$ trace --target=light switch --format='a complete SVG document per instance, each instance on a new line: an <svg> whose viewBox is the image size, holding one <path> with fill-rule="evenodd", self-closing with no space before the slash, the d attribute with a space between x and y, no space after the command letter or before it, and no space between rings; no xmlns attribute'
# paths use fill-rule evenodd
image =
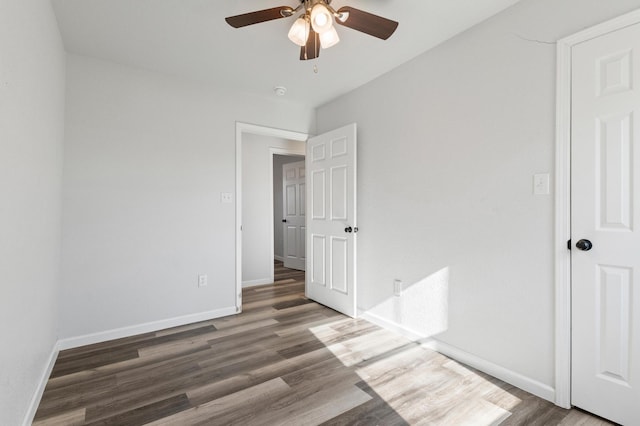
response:
<svg viewBox="0 0 640 426"><path fill-rule="evenodd" d="M198 287L203 287L208 285L208 278L206 274L201 274L199 275L198 276Z"/></svg>
<svg viewBox="0 0 640 426"><path fill-rule="evenodd" d="M543 174L535 174L533 180L533 191L534 195L548 195L550 192L550 178L548 173Z"/></svg>
<svg viewBox="0 0 640 426"><path fill-rule="evenodd" d="M221 203L232 203L233 201L232 193L224 192L222 192L221 195Z"/></svg>
<svg viewBox="0 0 640 426"><path fill-rule="evenodd" d="M401 280L397 279L395 279L393 283L394 285L394 295L397 296L401 296L403 291L403 283Z"/></svg>

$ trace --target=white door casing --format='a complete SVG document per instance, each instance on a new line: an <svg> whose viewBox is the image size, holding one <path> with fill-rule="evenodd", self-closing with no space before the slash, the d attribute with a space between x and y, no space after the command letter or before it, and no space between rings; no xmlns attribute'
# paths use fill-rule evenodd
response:
<svg viewBox="0 0 640 426"><path fill-rule="evenodd" d="M571 136L571 224L572 250L571 254L572 344L571 401L573 405L625 425L640 424L640 97L640 24L636 24L575 45L572 49ZM590 241L594 247L587 251L579 250L575 244L581 239Z"/></svg>
<svg viewBox="0 0 640 426"><path fill-rule="evenodd" d="M299 161L299 162L284 164L282 172L283 196L283 228L284 250L284 267L292 269L305 270L306 257L305 252L306 238L305 211L306 207L305 168L305 161Z"/></svg>
<svg viewBox="0 0 640 426"><path fill-rule="evenodd" d="M356 124L352 124L310 139L307 144L306 167L308 180L307 187L307 258L306 291L307 297L352 317L356 317L356 284L357 280L356 261L357 220L356 211Z"/></svg>

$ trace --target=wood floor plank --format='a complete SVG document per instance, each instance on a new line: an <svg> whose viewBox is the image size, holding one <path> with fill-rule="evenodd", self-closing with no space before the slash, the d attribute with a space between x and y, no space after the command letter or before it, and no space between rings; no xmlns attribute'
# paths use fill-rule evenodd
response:
<svg viewBox="0 0 640 426"><path fill-rule="evenodd" d="M559 426L605 426L610 425L610 423L602 419L576 409L570 411L570 412L567 416L563 418Z"/></svg>
<svg viewBox="0 0 640 426"><path fill-rule="evenodd" d="M180 332L193 330L211 326L215 327L214 320L208 320L206 321L184 325L157 331L155 334L158 337L169 335L173 335Z"/></svg>
<svg viewBox="0 0 640 426"><path fill-rule="evenodd" d="M291 393L291 388L280 378L273 379L222 397L165 418L150 423L150 425L156 426L175 425L193 425L202 422L206 424L211 424L211 419L216 419L216 424L222 424L222 417L236 411L242 411L244 406L254 406L264 405L264 401L268 401L277 398L281 395Z"/></svg>
<svg viewBox="0 0 640 426"><path fill-rule="evenodd" d="M324 398L319 393L318 398L312 398L323 402L311 407L306 406L301 413L291 413L286 416L286 420L282 421L281 425L286 426L297 426L302 424L311 425L317 425L336 417L354 408L371 400L371 397L357 387L354 386L346 389L344 392L334 390L330 390L331 394L331 398Z"/></svg>
<svg viewBox="0 0 640 426"><path fill-rule="evenodd" d="M391 409L387 402L376 394L370 386L364 382L360 382L356 385L372 397L370 400L322 423L323 426L365 426L374 425L397 426L409 426L408 422L398 414L395 410Z"/></svg>
<svg viewBox="0 0 640 426"><path fill-rule="evenodd" d="M260 368L265 365L270 365L282 359L279 355L264 356L259 353L251 357L245 358L236 358L233 362L223 363L221 368L217 365L204 368L197 366L186 365L184 369L167 375L162 372L157 375L140 376L126 381L119 382L112 395L90 406L87 411L88 419L102 418L109 413L123 413L129 406L136 407L144 405L146 401L159 399L165 396L173 396L210 382L217 382L249 370Z"/></svg>
<svg viewBox="0 0 640 426"><path fill-rule="evenodd" d="M135 426L148 424L151 421L168 417L177 413L183 412L191 408L188 398L183 394L181 394L159 401L113 416L89 423L87 424L93 426L120 425Z"/></svg>
<svg viewBox="0 0 640 426"><path fill-rule="evenodd" d="M50 391L48 386L45 392L37 416L47 416L51 410L81 406L90 407L93 413L93 406L99 403L104 403L110 399L114 393L119 394L124 393L123 381L134 376L142 377L142 380L154 380L159 377L163 380L166 376L161 375L163 368L174 374L184 372L180 365L186 365L187 371L192 370L199 360L215 356L216 352L209 347L209 350L183 353L179 356L172 356L168 357L160 356L154 359L137 359L118 366L111 365L103 367L104 371L109 373L107 377L112 378L114 382L109 386L93 384L89 392L73 383L67 386ZM141 387L140 392L145 396L148 392L147 387ZM119 374L120 382L115 378ZM136 400L132 398L128 403ZM148 382L143 384L148 387ZM134 383L134 389L138 386ZM161 400L162 396L156 397ZM154 402L149 400L146 402Z"/></svg>
<svg viewBox="0 0 640 426"><path fill-rule="evenodd" d="M283 338L293 335L298 335L302 332L313 334L315 336L317 331L323 330L319 327L327 325L332 325L337 322L335 316L327 316L326 312L322 311L317 317L318 319L307 318L306 321L297 323L296 322L286 327L282 327L276 331L277 335ZM351 319L340 319L337 321L351 321ZM310 306L308 305L300 305L303 306ZM332 334L336 334L332 332Z"/></svg>
<svg viewBox="0 0 640 426"><path fill-rule="evenodd" d="M213 323L218 330L226 329L231 327L235 327L241 325L271 318L274 318L274 315L277 311L273 309L249 313L244 312L244 313L240 315L236 315L225 317L219 319L213 320Z"/></svg>
<svg viewBox="0 0 640 426"><path fill-rule="evenodd" d="M274 379L296 371L309 365L313 365L333 358L332 352L325 348L312 352L306 353L297 357L283 360L267 366L248 371L241 375L238 375L204 385L193 389L186 393L194 405L198 405L220 397L227 393L235 392L262 382Z"/></svg>
<svg viewBox="0 0 640 426"><path fill-rule="evenodd" d="M182 342L186 339L193 338L195 342L198 336L206 335L216 331L215 327L211 325L206 325L191 329L172 333L165 334L161 336L149 335L144 339L132 341L128 339L117 341L112 348L106 347L100 347L88 352L77 353L72 355L66 354L63 359L56 363L51 375L53 378L114 363L133 359L139 356L140 351L153 351L153 348L160 346L162 352L166 346L174 344L182 345Z"/></svg>
<svg viewBox="0 0 640 426"><path fill-rule="evenodd" d="M569 425L603 426L611 423L576 410L564 410L519 389L361 319L351 319L307 299L304 294L305 278L303 271L288 270L276 261L274 284L243 289L243 313L65 351L59 354L35 417L34 425L123 425L156 424L179 425L421 425Z"/></svg>
<svg viewBox="0 0 640 426"><path fill-rule="evenodd" d="M84 354L80 356L67 358L62 362L56 363L51 373L51 377L57 377L85 370L123 361L134 359L138 357L138 351L134 348L119 348L111 351L104 349L97 353Z"/></svg>
<svg viewBox="0 0 640 426"><path fill-rule="evenodd" d="M299 294L292 293L294 294L287 294L279 296L271 297L266 297L262 300L250 301L246 303L243 302L243 309L246 309L247 311L254 310L261 308L271 308L275 304L290 301L297 300L301 300L302 296Z"/></svg>
<svg viewBox="0 0 640 426"><path fill-rule="evenodd" d="M47 418L39 420L36 419L32 424L32 426L76 426L85 424L85 411L84 407L79 409L66 411L61 413L57 415L51 416Z"/></svg>
<svg viewBox="0 0 640 426"><path fill-rule="evenodd" d="M109 374L126 369L133 368L155 362L160 362L164 360L176 357L185 356L200 351L208 349L209 348L196 348L185 343L183 351L172 353L158 353L155 357L148 356L143 359L139 357L137 358L121 361L90 369L55 377L50 378L46 386L57 387L63 387L68 385L95 377Z"/></svg>
<svg viewBox="0 0 640 426"><path fill-rule="evenodd" d="M112 350L120 346L132 343L144 341L151 338L151 339L156 337L155 332L151 332L138 335L102 342L61 351L58 355L57 361L62 362L67 358L71 357L75 357L79 355L89 353L89 352L96 353L102 349Z"/></svg>
<svg viewBox="0 0 640 426"><path fill-rule="evenodd" d="M301 398L297 392L287 401L257 413L250 419L244 418L237 422L224 424L253 425L316 425L339 415L371 399L370 396L354 385L345 385L337 384L336 386L319 390L310 397Z"/></svg>
<svg viewBox="0 0 640 426"><path fill-rule="evenodd" d="M305 304L311 303L311 301L305 298L300 298L292 300L276 303L272 305L274 309L280 310L288 308Z"/></svg>
<svg viewBox="0 0 640 426"><path fill-rule="evenodd" d="M174 350L178 350L186 344L195 346L200 345L207 345L212 341L220 338L241 333L245 331L276 324L279 323L273 319L266 319L263 320L241 325L233 328L220 330L211 331L206 333L199 334L190 338L186 343L183 341L176 341L172 340L167 343L160 344L142 348L138 350L141 357L154 355L154 354L170 352Z"/></svg>

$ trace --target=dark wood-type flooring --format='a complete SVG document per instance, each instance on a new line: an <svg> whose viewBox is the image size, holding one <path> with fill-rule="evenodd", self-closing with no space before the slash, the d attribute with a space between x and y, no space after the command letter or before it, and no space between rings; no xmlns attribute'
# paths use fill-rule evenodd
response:
<svg viewBox="0 0 640 426"><path fill-rule="evenodd" d="M304 273L286 269L277 262L275 284L250 288L243 291L243 313L236 315L60 352L36 415L35 425L335 425L496 425L602 425L607 423L576 410L563 410L550 403L360 319L353 320L304 298Z"/></svg>

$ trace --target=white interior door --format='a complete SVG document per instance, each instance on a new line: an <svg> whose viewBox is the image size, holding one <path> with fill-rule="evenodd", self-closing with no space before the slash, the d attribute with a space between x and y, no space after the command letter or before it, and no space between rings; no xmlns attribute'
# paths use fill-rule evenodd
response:
<svg viewBox="0 0 640 426"><path fill-rule="evenodd" d="M305 270L306 256L305 251L306 238L305 211L306 207L305 168L305 161L283 164L283 228L284 250L284 267L292 269Z"/></svg>
<svg viewBox="0 0 640 426"><path fill-rule="evenodd" d="M573 46L572 52L572 196L571 215L572 231L572 404L606 418L625 425L640 425L640 124L640 23Z"/></svg>
<svg viewBox="0 0 640 426"><path fill-rule="evenodd" d="M357 230L356 203L356 125L352 124L310 139L307 144L306 162L308 179L307 198L308 208L307 229L307 260L306 289L307 297L352 317L356 317L356 236Z"/></svg>

